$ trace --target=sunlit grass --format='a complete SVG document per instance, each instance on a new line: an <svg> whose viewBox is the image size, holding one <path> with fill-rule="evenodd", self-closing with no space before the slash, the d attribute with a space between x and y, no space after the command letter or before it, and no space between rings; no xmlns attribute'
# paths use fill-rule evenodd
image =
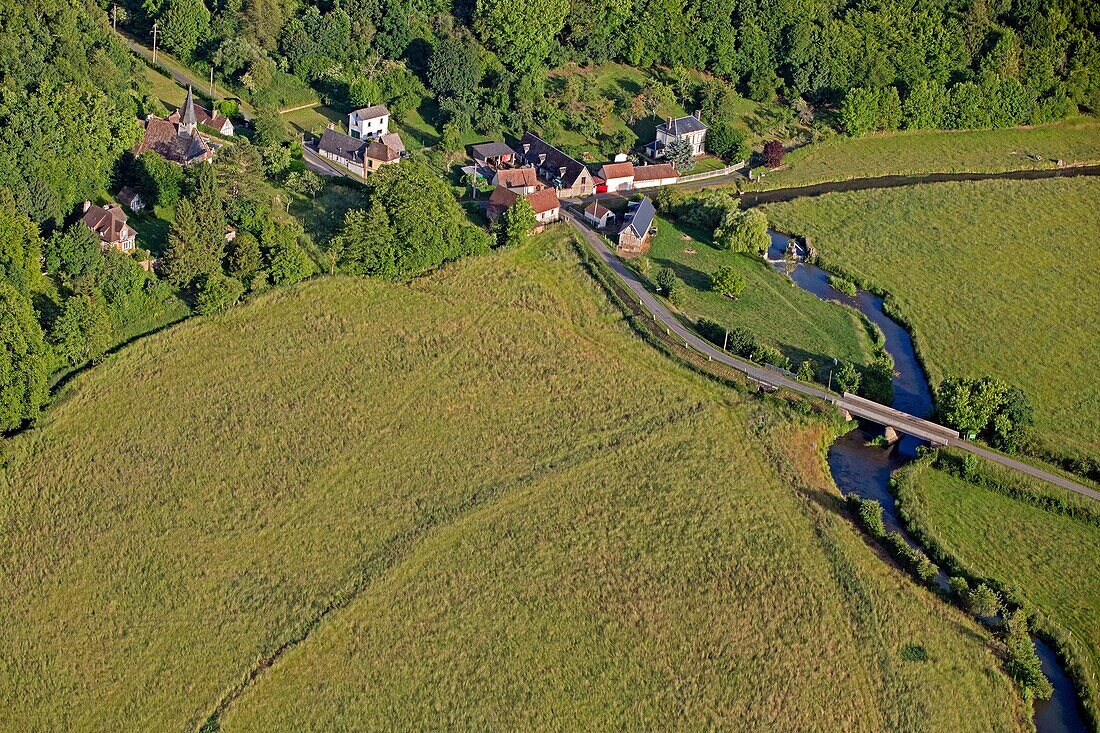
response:
<svg viewBox="0 0 1100 733"><path fill-rule="evenodd" d="M1024 389L1035 403L1038 433L1055 447L1069 447L1095 456L1100 450L1100 363L1095 356L1100 340L1100 251L1093 240L1100 227L1100 180L1076 179L935 184L910 188L838 194L768 206L769 217L782 230L807 235L827 260L855 277L892 293L903 316L911 322L934 385L948 375L997 376Z"/></svg>
<svg viewBox="0 0 1100 733"><path fill-rule="evenodd" d="M467 260L406 286L330 277L271 292L221 317L194 320L133 345L75 381L38 429L11 441L2 482L0 693L6 727L22 730L193 730L256 665L286 643L306 635L227 708L221 730L649 728L1020 730L1021 707L980 629L877 558L842 516L814 448L823 430L687 372L632 335L578 262L560 227L519 249ZM928 649L928 662L907 661L902 652L914 643Z"/></svg>

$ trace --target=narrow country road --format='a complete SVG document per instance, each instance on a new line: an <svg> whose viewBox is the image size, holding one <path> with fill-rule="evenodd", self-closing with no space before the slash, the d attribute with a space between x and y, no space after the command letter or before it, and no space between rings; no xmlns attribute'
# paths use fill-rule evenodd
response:
<svg viewBox="0 0 1100 733"><path fill-rule="evenodd" d="M589 246L642 305L664 326L692 348L710 358L740 371L756 382L788 390L829 402L857 417L893 427L898 431L924 439L958 448L1068 490L1100 501L1099 492L1065 478L963 440L953 431L917 417L863 399L839 395L799 381L773 370L737 358L713 345L683 325L646 287L630 269L617 257L600 236L580 221L572 211L568 211L565 218L581 235Z"/></svg>

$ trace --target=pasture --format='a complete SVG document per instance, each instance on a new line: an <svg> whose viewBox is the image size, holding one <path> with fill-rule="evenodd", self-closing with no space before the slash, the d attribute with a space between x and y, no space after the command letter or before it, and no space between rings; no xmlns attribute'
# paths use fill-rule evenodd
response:
<svg viewBox="0 0 1100 733"><path fill-rule="evenodd" d="M653 267L670 267L687 286L680 310L691 319L706 317L724 326L747 328L759 338L776 345L797 365L806 359L811 359L821 368L835 358L861 365L869 364L873 357L875 335L856 312L835 303L825 302L793 285L790 280L757 257L717 249L711 246L709 234L660 217L657 234L652 238L649 254ZM732 299L711 291L711 275L724 265L733 265L745 276L746 286L740 298Z"/></svg>
<svg viewBox="0 0 1100 733"><path fill-rule="evenodd" d="M336 276L273 291L216 318L197 318L132 345L74 381L37 427L7 444L0 491L5 542L0 547L0 600L8 611L0 633L0 698L7 727L24 730L315 730L388 728L704 728L1027 730L1026 714L984 631L876 556L845 518L815 449L825 427L686 372L632 334L587 274L559 227L517 249L466 260L404 286Z"/></svg>
<svg viewBox="0 0 1100 733"><path fill-rule="evenodd" d="M1079 178L1036 181L994 181L935 184L899 189L837 194L768 206L768 216L777 228L809 237L820 252L826 267L890 293L895 305L914 330L916 344L934 386L947 376L997 376L1023 389L1035 405L1037 438L1054 451L1098 455L1100 449L1100 362L1096 358L1100 320L1100 252L1093 239L1100 227L1100 179Z"/></svg>
<svg viewBox="0 0 1100 733"><path fill-rule="evenodd" d="M922 461L900 472L897 492L899 507L914 524L971 572L994 580L1018 599L1039 612L1073 640L1075 652L1094 688L1100 673L1100 575L1095 560L1100 550L1100 527L975 485ZM1091 717L1100 720L1100 701L1092 699ZM1044 491L1055 494L1059 490L1044 486ZM1092 500L1069 497L1068 502Z"/></svg>
<svg viewBox="0 0 1100 733"><path fill-rule="evenodd" d="M971 172L997 172L1034 168L1053 168L1059 159L1068 164L1100 163L1100 120L1093 117L1079 117L1036 127L960 131L946 130L882 133L856 138L837 136L796 149L785 158L783 169L768 173L756 187L770 189L873 176Z"/></svg>

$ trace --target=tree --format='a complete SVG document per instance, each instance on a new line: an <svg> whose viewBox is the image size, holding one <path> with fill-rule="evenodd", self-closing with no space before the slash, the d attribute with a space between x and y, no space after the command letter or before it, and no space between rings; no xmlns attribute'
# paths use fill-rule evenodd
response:
<svg viewBox="0 0 1100 733"><path fill-rule="evenodd" d="M47 397L47 356L42 332L28 297L6 281L0 280L0 431L11 430L20 426L23 422L34 418Z"/></svg>
<svg viewBox="0 0 1100 733"><path fill-rule="evenodd" d="M942 125L948 101L947 91L941 84L928 80L921 80L914 85L906 99L903 106L903 126L907 129L935 129Z"/></svg>
<svg viewBox="0 0 1100 733"><path fill-rule="evenodd" d="M206 315L227 310L231 306L237 303L244 291L241 281L218 272L205 275L198 287L196 297L196 310L201 314Z"/></svg>
<svg viewBox="0 0 1100 733"><path fill-rule="evenodd" d="M725 121L719 121L708 130L706 138L706 145L709 152L727 161L742 160L747 159L750 153L745 134L730 123Z"/></svg>
<svg viewBox="0 0 1100 733"><path fill-rule="evenodd" d="M500 219L498 234L498 241L501 246L518 246L537 224L535 213L529 201L525 198L520 198L504 212Z"/></svg>
<svg viewBox="0 0 1100 733"><path fill-rule="evenodd" d="M714 245L719 248L746 253L765 254L771 241L768 231L768 223L766 215L758 209L741 210L732 208L725 216L714 232Z"/></svg>
<svg viewBox="0 0 1100 733"><path fill-rule="evenodd" d="M879 114L879 101L878 94L873 90L856 87L847 92L841 105L840 116L843 128L852 136L861 136L875 129Z"/></svg>
<svg viewBox="0 0 1100 733"><path fill-rule="evenodd" d="M181 195L184 173L182 167L165 159L154 152L148 151L138 157L135 168L136 186L148 204L170 207L176 205Z"/></svg>
<svg viewBox="0 0 1100 733"><path fill-rule="evenodd" d="M969 591L966 596L967 607L970 612L976 616L986 618L995 616L1001 609L1001 600L999 595L985 583L981 583L975 588Z"/></svg>
<svg viewBox="0 0 1100 733"><path fill-rule="evenodd" d="M669 143L665 149L666 158L674 165L677 170L682 173L689 170L694 167L695 161L694 150L691 142L686 139L676 139Z"/></svg>
<svg viewBox="0 0 1100 733"><path fill-rule="evenodd" d="M765 165L772 169L777 168L781 165L786 152L782 143L776 140L772 140L765 143L763 150Z"/></svg>
<svg viewBox="0 0 1100 733"><path fill-rule="evenodd" d="M164 258L164 271L168 279L173 283L180 286L187 286L199 275L212 272L220 267L220 257L203 244L210 241L200 230L195 208L190 199L184 197L176 208L176 215L169 236Z"/></svg>
<svg viewBox="0 0 1100 733"><path fill-rule="evenodd" d="M673 290L677 287L678 279L672 269L668 267L662 267L655 272L654 281L658 291L670 296Z"/></svg>
<svg viewBox="0 0 1100 733"><path fill-rule="evenodd" d="M14 198L8 190L0 188L0 278L17 288L20 292L27 293L37 285L40 279L39 258L42 254L42 244L38 228L27 216L16 211ZM87 232L87 227L80 226Z"/></svg>
<svg viewBox="0 0 1100 733"><path fill-rule="evenodd" d="M168 0L164 13L160 20L161 38L164 46L184 59L192 59L199 43L208 33L211 16L203 0Z"/></svg>
<svg viewBox="0 0 1100 733"><path fill-rule="evenodd" d="M110 316L101 297L97 294L78 294L65 299L62 304L61 311L50 330L49 339L54 348L54 352L64 365L78 365L98 357L103 354L110 344L112 335Z"/></svg>
<svg viewBox="0 0 1100 733"><path fill-rule="evenodd" d="M262 258L258 239L249 231L240 231L230 244L227 263L230 274L247 284L250 280L252 275L262 267Z"/></svg>
<svg viewBox="0 0 1100 733"><path fill-rule="evenodd" d="M799 367L797 373L798 379L805 382L811 382L816 381L817 375L817 369L812 360L807 359L802 362Z"/></svg>
<svg viewBox="0 0 1100 733"><path fill-rule="evenodd" d="M522 74L530 74L541 68L550 52L555 46L557 37L563 26L569 7L568 0L535 0L519 3L508 0L476 0L473 22L474 29L485 45L496 53L505 67Z"/></svg>
<svg viewBox="0 0 1100 733"><path fill-rule="evenodd" d="M484 64L476 49L459 37L446 36L437 45L432 53L428 67L427 78L428 85L440 97L453 97L465 100L472 98L476 92L485 72Z"/></svg>
<svg viewBox="0 0 1100 733"><path fill-rule="evenodd" d="M103 271L104 260L98 236L81 222L76 222L63 231L56 231L47 241L43 251L47 271L60 277L76 290L81 289L78 283L97 283Z"/></svg>
<svg viewBox="0 0 1100 733"><path fill-rule="evenodd" d="M315 268L313 262L299 244L297 240L297 233L292 229L282 229L275 243L268 251L268 270L272 283L276 285L289 285L300 281L313 274Z"/></svg>
<svg viewBox="0 0 1100 733"><path fill-rule="evenodd" d="M837 390L843 393L857 393L861 379L860 375L852 363L845 362L834 375L833 381Z"/></svg>
<svg viewBox="0 0 1100 733"><path fill-rule="evenodd" d="M317 174L308 169L300 173L294 172L288 175L285 182L288 189L300 195L309 197L312 199L323 189L324 183L323 179Z"/></svg>
<svg viewBox="0 0 1100 733"><path fill-rule="evenodd" d="M745 277L739 269L729 265L723 265L712 275L711 290L734 299L738 298L745 288L746 282Z"/></svg>

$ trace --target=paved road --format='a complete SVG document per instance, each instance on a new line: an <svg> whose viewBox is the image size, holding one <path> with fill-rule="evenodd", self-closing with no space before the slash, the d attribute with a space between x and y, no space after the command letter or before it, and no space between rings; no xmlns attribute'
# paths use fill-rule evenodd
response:
<svg viewBox="0 0 1100 733"><path fill-rule="evenodd" d="M574 212L566 212L567 219L580 233L588 244L628 289L661 324L698 352L740 371L756 382L766 385L783 388L829 402L857 417L892 427L900 432L961 449L1063 488L1100 501L1099 492L1060 476L1029 465L961 439L956 432L909 414L850 395L842 396L799 381L762 366L736 358L705 340L686 327L656 298L611 250L599 235L578 220Z"/></svg>

